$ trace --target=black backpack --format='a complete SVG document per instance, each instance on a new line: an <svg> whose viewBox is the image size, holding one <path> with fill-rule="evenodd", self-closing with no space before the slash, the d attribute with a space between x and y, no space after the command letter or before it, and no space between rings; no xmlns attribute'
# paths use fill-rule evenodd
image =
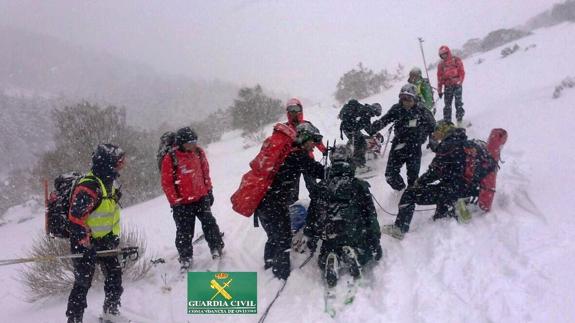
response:
<svg viewBox="0 0 575 323"><path fill-rule="evenodd" d="M173 152L173 147L176 141L176 133L171 131L163 133L160 138L160 142L157 153L156 157L157 159L158 169L161 170L162 161L165 155L169 153L172 154L172 158L174 165L174 170L177 165L177 161Z"/></svg>
<svg viewBox="0 0 575 323"><path fill-rule="evenodd" d="M361 111L360 111L363 107L356 101L350 101L344 105L340 111L339 116L338 116L341 121L340 128L341 130L351 132L358 130L357 127L357 118L360 117Z"/></svg>
<svg viewBox="0 0 575 323"><path fill-rule="evenodd" d="M54 181L54 186L55 190L51 192L47 201L47 206L45 218L46 233L52 237L65 238L69 238L69 224L68 215L71 196L75 187L83 175L75 172L59 175Z"/></svg>
<svg viewBox="0 0 575 323"><path fill-rule="evenodd" d="M357 243L356 239L359 235L357 230L362 230L362 223L360 207L354 199L356 195L356 179L352 176L334 176L324 182L324 192L322 197L325 209L323 215L320 227L322 232L322 240L337 240L343 243Z"/></svg>

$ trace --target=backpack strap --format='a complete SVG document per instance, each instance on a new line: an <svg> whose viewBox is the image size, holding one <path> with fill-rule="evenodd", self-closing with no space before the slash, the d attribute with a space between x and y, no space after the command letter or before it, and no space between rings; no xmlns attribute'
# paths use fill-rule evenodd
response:
<svg viewBox="0 0 575 323"><path fill-rule="evenodd" d="M178 186L179 186L177 179L177 172L178 162L175 151L174 151L173 147L169 150L168 154L170 155L172 162L172 174L174 186L176 193L180 198L181 196L180 191Z"/></svg>

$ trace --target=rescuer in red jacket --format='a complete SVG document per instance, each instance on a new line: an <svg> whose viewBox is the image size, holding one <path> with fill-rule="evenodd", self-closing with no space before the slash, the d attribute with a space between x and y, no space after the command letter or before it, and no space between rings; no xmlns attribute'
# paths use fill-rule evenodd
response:
<svg viewBox="0 0 575 323"><path fill-rule="evenodd" d="M439 48L439 55L442 61L438 64L437 72L438 84L437 88L440 99L445 93L444 104L444 120L451 122L451 106L454 96L455 98L456 118L459 126L461 124L465 112L463 108L462 95L462 85L465 75L464 67L461 58L452 55L450 49L444 45ZM445 92L442 90L445 86Z"/></svg>
<svg viewBox="0 0 575 323"><path fill-rule="evenodd" d="M182 271L186 271L190 268L193 254L192 242L196 217L200 220L204 234L213 258L220 257L224 246L218 225L210 210L214 200L208 162L204 150L197 145L197 135L191 128L185 127L178 130L176 134L176 146L171 153L165 154L161 166L161 181L162 187L171 206L177 230L175 243L178 251Z"/></svg>

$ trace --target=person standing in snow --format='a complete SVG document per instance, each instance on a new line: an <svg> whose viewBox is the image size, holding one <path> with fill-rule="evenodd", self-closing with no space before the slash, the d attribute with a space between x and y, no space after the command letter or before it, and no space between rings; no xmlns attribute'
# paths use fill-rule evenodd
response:
<svg viewBox="0 0 575 323"><path fill-rule="evenodd" d="M297 126L300 124L307 123L316 128L311 122L304 120L303 110L303 106L301 102L298 98L292 98L287 101L286 106L287 121L285 124L287 125L295 131L297 131ZM315 187L317 183L315 179L304 174L304 180L307 188L310 194L311 201L310 204L310 209L314 210L313 196L314 198ZM294 183L293 194L289 201L291 205L299 199L299 180ZM328 151L322 141L315 144L314 148L317 148L323 155ZM315 158L312 150L309 154L311 158Z"/></svg>
<svg viewBox="0 0 575 323"><path fill-rule="evenodd" d="M87 306L86 298L97 264L99 264L105 277L104 284L105 297L102 318L109 320L120 319L120 299L123 292L122 281L122 269L117 257L96 257L96 252L118 248L120 241L120 208L119 201L121 193L114 183L124 165L124 152L117 146L110 144L99 144L92 156L92 164L91 171L81 178L74 189L70 199L70 207L68 213L71 253L84 256L72 259L74 270L74 284L69 296L66 314L69 323L82 323L84 310Z"/></svg>
<svg viewBox="0 0 575 323"><path fill-rule="evenodd" d="M394 135L386 168L385 174L387 183L396 191L400 191L406 187L405 183L400 174L401 167L406 164L407 170L408 186L412 186L418 177L420 168L422 152L421 147L433 130L435 126L435 121L430 111L419 102L416 89L413 84L405 84L401 89L399 95L399 103L393 105L387 113L378 120L373 123L371 131L373 135L384 128L389 124L393 123L394 131Z"/></svg>
<svg viewBox="0 0 575 323"><path fill-rule="evenodd" d="M318 239L322 240L318 263L326 279L328 286L333 287L337 281L339 263L344 263L349 266L351 275L356 278L360 276L362 267L372 259L379 260L383 253L380 243L381 232L375 208L369 188L369 183L355 177L355 171L351 163L351 155L346 145L340 145L335 148L330 157L331 165L328 171L329 177L321 182L322 191L321 200L322 209L317 216L309 217L304 231L307 247L313 252L316 248Z"/></svg>
<svg viewBox="0 0 575 323"><path fill-rule="evenodd" d="M444 45L439 48L439 54L441 61L437 67L438 89L439 98L442 98L445 93L444 103L445 103L443 112L444 114L443 119L446 121L451 121L451 107L453 99L455 97L456 118L458 125L461 125L465 112L463 108L462 93L462 86L465 76L464 66L460 58L452 55L449 47ZM444 94L443 87L445 87L445 92Z"/></svg>
<svg viewBox="0 0 575 323"><path fill-rule="evenodd" d="M294 97L288 100L286 104L287 121L285 124L296 131L299 124L307 123L313 126L311 122L304 120L303 111L303 106L300 100ZM317 212L318 205L317 200L319 194L316 179L308 175L304 174L303 176L306 187L309 193L310 202L305 214L306 218L308 214L313 214ZM300 176L298 176L298 180L293 183L292 194L288 202L291 205L295 203L299 200L299 192ZM294 248L303 234L303 230L300 229L293 232L294 233L293 242ZM321 140L315 146L324 156L327 152L327 149ZM313 160L314 158L313 150L308 153Z"/></svg>
<svg viewBox="0 0 575 323"><path fill-rule="evenodd" d="M417 180L413 186L407 188L401 197L398 207L399 211L394 224L382 226L382 232L401 240L409 229L415 208L415 204L422 205L436 204L436 211L432 219L436 220L445 217L455 217L454 205L457 199L469 195L469 189L464 179L466 157L464 146L467 140L465 129L455 127L452 122L439 121L432 136L434 140L432 147L436 154L427 171Z"/></svg>
<svg viewBox="0 0 575 323"><path fill-rule="evenodd" d="M422 78L422 71L417 66L411 69L409 75L408 82L416 87L417 94L420 101L423 105L435 115L435 110L433 96L433 91L428 79Z"/></svg>
<svg viewBox="0 0 575 323"><path fill-rule="evenodd" d="M211 211L214 200L208 162L204 150L197 143L198 135L189 127L185 127L178 130L176 134L176 148L173 154L166 154L163 158L161 164L161 182L163 190L170 204L177 229L175 243L179 256L179 261L183 272L188 270L192 264L193 248L192 244L196 217L200 220L204 234L213 258L221 257L224 246L219 227Z"/></svg>
<svg viewBox="0 0 575 323"><path fill-rule="evenodd" d="M302 123L297 126L297 136L291 150L277 171L272 182L254 213L261 224L267 235L268 239L265 245L264 252L265 269L272 268L273 275L280 279L287 279L290 274L291 265L290 260L290 252L292 241L291 223L288 208L293 192L294 183L298 182L301 174L308 175L314 178L319 178L323 176L324 169L322 164L312 159L309 154L322 139L318 129L309 123Z"/></svg>
<svg viewBox="0 0 575 323"><path fill-rule="evenodd" d="M363 131L369 134L371 130L371 118L381 115L382 109L381 105L377 103L370 105L360 103L354 99L350 99L342 108L338 117L341 121L340 128L340 135L343 140L341 133L345 134L346 138L350 141L353 148L353 161L354 167L362 169L366 167L366 157L367 143Z"/></svg>

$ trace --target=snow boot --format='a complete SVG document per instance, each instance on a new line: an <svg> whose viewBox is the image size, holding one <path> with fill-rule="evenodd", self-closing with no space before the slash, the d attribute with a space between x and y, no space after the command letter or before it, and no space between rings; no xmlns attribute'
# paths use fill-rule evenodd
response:
<svg viewBox="0 0 575 323"><path fill-rule="evenodd" d="M351 247L349 246L344 246L342 247L343 253L343 259L345 263L349 266L349 270L352 277L357 278L361 277L361 266L359 263L356 251Z"/></svg>
<svg viewBox="0 0 575 323"><path fill-rule="evenodd" d="M67 323L81 323L83 322L82 317L78 316L71 316L69 317L68 318Z"/></svg>
<svg viewBox="0 0 575 323"><path fill-rule="evenodd" d="M211 251L212 259L217 259L221 258L223 253L222 248L213 248Z"/></svg>
<svg viewBox="0 0 575 323"><path fill-rule="evenodd" d="M366 165L361 165L357 167L355 173L356 175L365 174L373 170L372 169L372 168Z"/></svg>
<svg viewBox="0 0 575 323"><path fill-rule="evenodd" d="M332 253L329 253L326 260L325 274L325 279L328 286L329 287L333 287L337 285L337 281L339 277L338 270L339 272L339 263L337 257L335 253L331 252Z"/></svg>
<svg viewBox="0 0 575 323"><path fill-rule="evenodd" d="M180 273L184 274L188 272L192 265L192 258L181 258L180 256L179 261L181 266L180 267Z"/></svg>
<svg viewBox="0 0 575 323"><path fill-rule="evenodd" d="M452 218L456 218L457 220L457 213L456 215L454 206L449 206L451 207L448 207L447 211L443 213L440 213L436 211L433 217L433 221L439 220L440 219L447 218L451 219Z"/></svg>
<svg viewBox="0 0 575 323"><path fill-rule="evenodd" d="M401 240L403 239L405 234L399 227L394 224L389 224L391 225L385 225L381 228L381 232L385 234L389 235L399 240Z"/></svg>
<svg viewBox="0 0 575 323"><path fill-rule="evenodd" d="M120 305L119 303L106 305L106 301L103 308L103 313L101 317L101 322L106 323L128 323L131 321L130 320L123 316L121 314L119 309Z"/></svg>

